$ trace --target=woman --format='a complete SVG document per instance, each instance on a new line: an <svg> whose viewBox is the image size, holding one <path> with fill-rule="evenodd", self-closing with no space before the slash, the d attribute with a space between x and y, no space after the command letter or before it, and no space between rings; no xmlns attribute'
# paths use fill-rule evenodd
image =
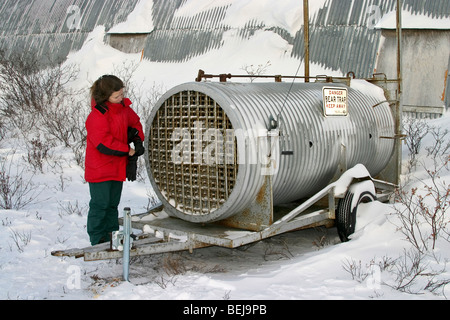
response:
<svg viewBox="0 0 450 320"><path fill-rule="evenodd" d="M118 206L120 202L123 184L127 177L127 164L135 163L135 158L143 154L144 150L142 143L144 139L142 125L138 116L130 107L132 103L128 98L124 98L124 83L114 75L105 75L98 79L91 88L91 102L92 110L86 121L87 137L87 142L85 164L85 179L89 184L91 200L90 199L87 226L87 230L92 245L109 241L111 232L119 230L118 215ZM135 148L129 147L132 141ZM129 180L134 180L129 176Z"/></svg>

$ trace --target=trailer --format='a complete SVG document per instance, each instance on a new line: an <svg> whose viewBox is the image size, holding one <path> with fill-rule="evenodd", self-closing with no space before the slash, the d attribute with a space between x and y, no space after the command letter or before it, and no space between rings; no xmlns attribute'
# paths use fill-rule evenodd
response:
<svg viewBox="0 0 450 320"><path fill-rule="evenodd" d="M182 251L188 251L192 253L194 249L216 246L231 248L235 248L285 233L320 226L336 226L341 241L348 241L355 228L359 204L374 201L387 202L397 186L391 183L374 179L369 175L363 166L357 166L344 173L340 179L296 206L292 203L286 206L270 207L270 187L265 190L265 196L259 204L264 213L275 218L273 223L259 231L252 231L220 225L220 223L198 224L171 217L165 212L163 206L159 205L144 213L131 216L129 207L124 209L124 218L120 219L123 226L122 230L115 233L111 242L83 248L77 248L52 252L52 256L82 258L86 261L92 261L123 258L123 278L128 281L129 274L128 270L129 258L137 256ZM132 234L132 229L143 231L136 235Z"/></svg>
<svg viewBox="0 0 450 320"><path fill-rule="evenodd" d="M227 83L231 75L219 75L220 83L200 82L215 76L200 72L196 82L178 86L168 91L156 104L147 121L145 161L150 182L162 204L147 212L131 216L129 207L124 209L121 230L113 233L111 242L89 247L55 251L51 255L82 258L86 261L123 258L124 279L128 280L129 258L136 256L196 249L213 246L235 248L288 232L319 226L336 226L341 241L348 241L355 230L359 204L374 201L389 201L398 180L401 137L397 119L400 113L392 107L392 99L385 95L381 98L350 86L351 79L316 78L316 82L296 85L281 82L282 76L275 76L275 84ZM386 84L386 79L374 79L370 82ZM133 230L141 230L138 235L133 234Z"/></svg>

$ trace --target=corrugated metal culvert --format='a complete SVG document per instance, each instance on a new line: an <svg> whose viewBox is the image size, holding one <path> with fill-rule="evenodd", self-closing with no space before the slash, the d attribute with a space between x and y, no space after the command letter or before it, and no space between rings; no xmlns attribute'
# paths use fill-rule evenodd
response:
<svg viewBox="0 0 450 320"><path fill-rule="evenodd" d="M274 204L286 203L312 195L330 183L343 166L350 167L362 163L374 177L385 168L393 152L394 140L384 138L394 136L394 121L389 105L372 95L341 84L319 83L301 83L292 85L288 83L218 83L202 82L183 84L168 91L157 103L147 121L147 139L146 164L150 181L169 214L188 221L202 223L222 220L245 210L258 194L268 174L272 175ZM336 107L342 106L344 111L326 115L323 101L328 99Z"/></svg>

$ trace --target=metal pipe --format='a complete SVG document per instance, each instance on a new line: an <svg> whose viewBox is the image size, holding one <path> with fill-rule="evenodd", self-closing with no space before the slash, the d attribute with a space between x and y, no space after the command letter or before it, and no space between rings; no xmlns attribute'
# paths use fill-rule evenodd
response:
<svg viewBox="0 0 450 320"><path fill-rule="evenodd" d="M123 275L124 281L129 281L129 270L130 250L131 228L131 211L129 207L125 207L127 208L124 208L123 227L124 240L123 247Z"/></svg>
<svg viewBox="0 0 450 320"><path fill-rule="evenodd" d="M345 77L343 77L320 75L313 76L309 75L308 77L295 75L296 76L272 75L248 75L224 74L206 74L203 70L199 70L198 76L195 80L196 82L200 82L203 80L215 78L219 78L221 82L227 82L227 79L238 78L244 78L248 79L253 78L263 79L268 78L274 78L274 82L282 82L283 79L305 79L305 83L307 78L309 79L314 78L318 82L331 82L329 83L338 82L344 82L349 84L352 78L354 79L354 72L350 71Z"/></svg>
<svg viewBox="0 0 450 320"><path fill-rule="evenodd" d="M397 46L397 70L398 88L398 92L399 96L401 96L402 90L402 59L401 55L402 47L402 0L397 0L397 7L396 24Z"/></svg>

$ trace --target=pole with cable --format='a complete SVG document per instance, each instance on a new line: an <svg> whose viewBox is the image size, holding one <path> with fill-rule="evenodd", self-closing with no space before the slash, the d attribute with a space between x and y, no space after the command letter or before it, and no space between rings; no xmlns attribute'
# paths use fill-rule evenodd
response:
<svg viewBox="0 0 450 320"><path fill-rule="evenodd" d="M304 38L305 56L304 60L305 66L305 82L309 82L310 73L309 58L309 0L304 0L303 2L304 26Z"/></svg>

